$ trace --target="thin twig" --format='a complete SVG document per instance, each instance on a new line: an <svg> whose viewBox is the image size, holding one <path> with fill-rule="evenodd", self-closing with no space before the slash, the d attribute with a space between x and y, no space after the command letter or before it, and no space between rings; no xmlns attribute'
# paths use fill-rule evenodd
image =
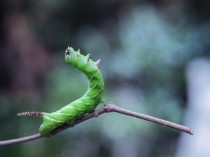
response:
<svg viewBox="0 0 210 157"><path fill-rule="evenodd" d="M42 138L42 137L39 133L37 134L36 134L24 137L15 139L8 140L2 141L0 141L0 146L9 145L19 143L21 143L34 140Z"/></svg>
<svg viewBox="0 0 210 157"><path fill-rule="evenodd" d="M135 117L140 119L144 119L144 120L156 123L162 125L175 129L180 131L185 132L189 134L193 135L193 131L188 127L181 125L179 125L179 124L168 121L158 118L157 118L143 114L142 114L121 108L113 104L108 104L110 105L109 108L111 108L111 112L116 112L130 116Z"/></svg>
<svg viewBox="0 0 210 157"><path fill-rule="evenodd" d="M150 116L127 110L123 108L121 108L116 105L112 103L110 103L104 106L104 107L84 116L82 119L76 121L75 124L76 125L94 117L96 117L102 114L110 112L115 112L130 116L156 123L162 125L187 133L193 135L193 134L192 130L188 127L181 125L168 121ZM44 137L40 135L42 134L36 134L32 135L20 138L2 141L0 141L0 146L9 145L14 144L21 143L38 139L42 138ZM62 126L54 130L53 135L57 134L70 127L71 126L65 125Z"/></svg>

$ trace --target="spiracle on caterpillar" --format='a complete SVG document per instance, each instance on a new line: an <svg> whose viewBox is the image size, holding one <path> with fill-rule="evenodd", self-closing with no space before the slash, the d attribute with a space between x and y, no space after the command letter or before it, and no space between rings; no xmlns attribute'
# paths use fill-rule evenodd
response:
<svg viewBox="0 0 210 157"><path fill-rule="evenodd" d="M75 51L72 47L68 47L65 52L65 61L70 65L85 74L88 80L88 89L83 96L67 105L56 111L51 113L41 112L26 112L20 113L17 115L22 116L38 116L43 118L43 122L40 126L39 131L42 136L47 137L51 136L53 131L57 128L65 124L72 126L74 125L75 121L81 118L88 113L90 113L94 111L98 104L102 103L102 98L104 87L104 83L103 78L101 72L99 68L99 64L101 60L97 60L95 63L91 58L90 60L90 53L85 56L80 53L80 50Z"/></svg>

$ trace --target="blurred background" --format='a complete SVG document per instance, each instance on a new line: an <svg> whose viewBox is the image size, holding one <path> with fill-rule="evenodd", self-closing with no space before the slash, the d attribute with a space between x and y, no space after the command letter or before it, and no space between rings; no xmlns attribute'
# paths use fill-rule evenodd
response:
<svg viewBox="0 0 210 157"><path fill-rule="evenodd" d="M127 109L161 118L192 127L194 131L193 136L155 124L115 113L105 114L69 129L53 137L20 144L6 146L0 148L0 157L25 156L35 157L39 156L62 157L108 157L184 157L188 156L195 157L209 157L210 121L210 30L210 1L206 0L140 0L116 0L98 1L94 0L84 1L62 0L58 1L52 0L37 1L17 0L1 0L0 5L0 127L0 140L12 139L37 133L42 120L34 117L16 117L17 113L27 111L37 111L52 112L81 96L87 90L87 80L84 75L70 67L64 61L64 52L68 45L76 49L80 48L83 54L91 53L94 60L102 59L101 68L105 81L105 91L104 95L105 103L112 102Z"/></svg>

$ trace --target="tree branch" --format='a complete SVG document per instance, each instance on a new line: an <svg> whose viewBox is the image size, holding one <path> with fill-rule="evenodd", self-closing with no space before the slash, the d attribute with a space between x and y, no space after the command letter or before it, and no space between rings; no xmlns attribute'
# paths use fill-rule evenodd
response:
<svg viewBox="0 0 210 157"><path fill-rule="evenodd" d="M127 109L122 108L112 103L110 103L104 106L104 107L84 116L82 119L76 121L75 124L76 125L94 117L96 117L102 114L110 112L115 112L130 116L156 123L162 125L187 133L193 135L193 134L192 130L188 127L181 125L168 121L150 116L127 110ZM43 138L43 135L42 137L40 133L36 134L20 138L2 141L0 141L0 146L9 145L19 143L21 143L38 139ZM55 135L70 127L71 126L69 126L65 124L55 130L52 134Z"/></svg>

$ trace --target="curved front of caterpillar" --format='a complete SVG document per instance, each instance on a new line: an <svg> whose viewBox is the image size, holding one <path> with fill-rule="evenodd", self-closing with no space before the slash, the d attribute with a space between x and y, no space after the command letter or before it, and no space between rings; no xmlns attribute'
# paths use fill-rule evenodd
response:
<svg viewBox="0 0 210 157"><path fill-rule="evenodd" d="M77 51L70 47L69 46L65 52L65 61L70 65L82 72L86 75L89 81L88 84L88 89L86 93L80 98L72 102L66 106L55 112L49 113L44 113L43 118L43 122L39 129L40 134L43 136L50 136L52 133L52 131L64 124L69 124L67 125L73 126L76 120L81 118L86 114L94 111L98 104L102 103L102 95L104 88L104 84L101 72L100 72L98 64L99 64L100 60L99 60L95 62L93 60L89 59L90 55L85 56L81 54L79 50Z"/></svg>

